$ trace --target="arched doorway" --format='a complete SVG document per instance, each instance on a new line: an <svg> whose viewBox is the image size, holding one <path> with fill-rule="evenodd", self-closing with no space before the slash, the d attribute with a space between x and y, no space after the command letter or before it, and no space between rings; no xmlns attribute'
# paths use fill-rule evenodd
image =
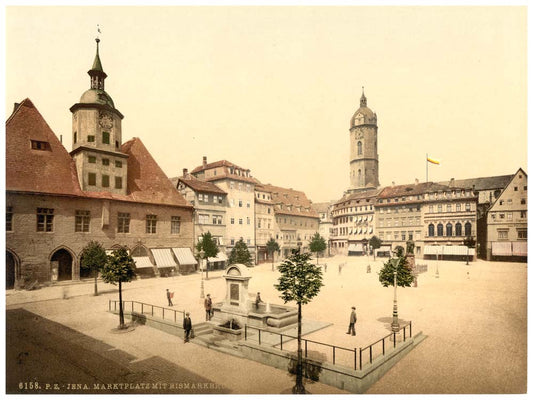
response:
<svg viewBox="0 0 533 400"><path fill-rule="evenodd" d="M57 268L57 280L60 281L68 280L72 280L72 262L73 260L71 254L67 250L63 249L59 249L53 254L51 258L52 266L52 275L54 275L54 269Z"/></svg>
<svg viewBox="0 0 533 400"><path fill-rule="evenodd" d="M15 285L16 272L16 262L15 258L11 252L7 251L6 252L6 290L11 289L13 289Z"/></svg>

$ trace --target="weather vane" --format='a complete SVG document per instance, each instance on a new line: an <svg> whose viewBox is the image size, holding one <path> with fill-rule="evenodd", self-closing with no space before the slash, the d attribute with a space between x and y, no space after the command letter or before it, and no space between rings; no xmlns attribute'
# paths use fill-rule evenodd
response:
<svg viewBox="0 0 533 400"><path fill-rule="evenodd" d="M98 33L97 37L99 40L99 34L101 34L100 26L101 25L97 24L97 31Z"/></svg>

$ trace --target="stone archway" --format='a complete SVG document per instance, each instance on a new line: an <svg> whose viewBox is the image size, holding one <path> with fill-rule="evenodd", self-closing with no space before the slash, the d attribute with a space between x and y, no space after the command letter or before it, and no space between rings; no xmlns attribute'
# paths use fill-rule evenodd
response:
<svg viewBox="0 0 533 400"><path fill-rule="evenodd" d="M17 279L17 261L15 255L9 251L6 251L6 290L14 288Z"/></svg>
<svg viewBox="0 0 533 400"><path fill-rule="evenodd" d="M63 249L60 249L53 253L51 258L52 270L52 275L54 278L56 267L57 269L57 281L72 280L73 278L73 259L71 254L67 250Z"/></svg>

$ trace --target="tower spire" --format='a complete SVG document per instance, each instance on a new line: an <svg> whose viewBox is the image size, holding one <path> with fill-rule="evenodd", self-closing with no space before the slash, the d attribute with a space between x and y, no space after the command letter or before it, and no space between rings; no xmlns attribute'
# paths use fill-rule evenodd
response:
<svg viewBox="0 0 533 400"><path fill-rule="evenodd" d="M98 37L95 39L96 43L96 53L91 70L87 71L91 78L91 89L105 90L104 81L107 76L103 70L102 64L99 55L99 46L100 40ZM98 32L100 33L99 27Z"/></svg>
<svg viewBox="0 0 533 400"><path fill-rule="evenodd" d="M360 99L360 107L366 107L367 105L367 101L366 97L364 93L364 86L362 86L362 95Z"/></svg>

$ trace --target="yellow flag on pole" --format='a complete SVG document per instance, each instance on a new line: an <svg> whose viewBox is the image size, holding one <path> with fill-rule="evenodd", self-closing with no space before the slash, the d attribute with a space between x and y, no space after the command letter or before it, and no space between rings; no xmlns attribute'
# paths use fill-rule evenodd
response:
<svg viewBox="0 0 533 400"><path fill-rule="evenodd" d="M435 164L440 165L440 161L433 158L427 157L427 161L433 164Z"/></svg>

